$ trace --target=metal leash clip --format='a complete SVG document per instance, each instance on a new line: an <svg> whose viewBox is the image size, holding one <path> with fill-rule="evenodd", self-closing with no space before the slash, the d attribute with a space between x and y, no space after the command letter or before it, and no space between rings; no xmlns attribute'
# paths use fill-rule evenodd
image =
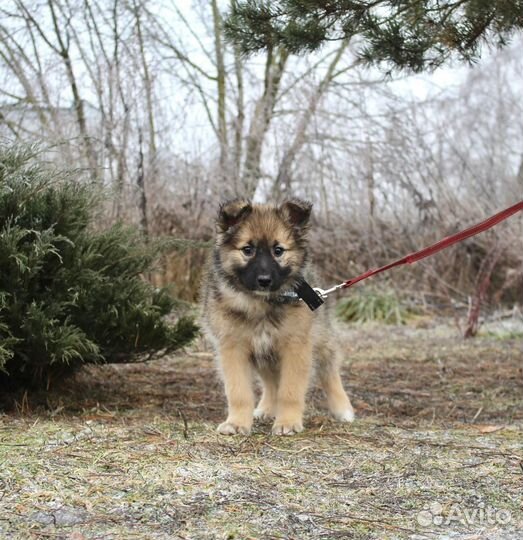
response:
<svg viewBox="0 0 523 540"><path fill-rule="evenodd" d="M309 308L313 311L315 310L323 304L329 294L343 287L344 284L337 285L325 290L318 287L312 288L304 279L297 284L294 291L297 296L306 303Z"/></svg>
<svg viewBox="0 0 523 540"><path fill-rule="evenodd" d="M321 298L325 300L329 294L330 294L342 288L343 287L343 283L338 285L337 285L330 288L326 290L318 287L314 287L313 289Z"/></svg>

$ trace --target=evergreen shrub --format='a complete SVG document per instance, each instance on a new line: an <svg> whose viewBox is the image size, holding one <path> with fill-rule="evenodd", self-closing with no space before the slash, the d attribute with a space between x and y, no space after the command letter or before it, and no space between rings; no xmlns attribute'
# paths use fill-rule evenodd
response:
<svg viewBox="0 0 523 540"><path fill-rule="evenodd" d="M99 199L92 187L68 174L48 168L38 161L34 150L0 146L0 382L37 385L48 384L52 378L69 374L82 364L105 362L128 362L174 350L190 342L197 330L191 317L181 317L175 323L168 320L177 304L165 288L156 289L142 277L152 269L161 248L153 243L146 243L137 229L119 224L101 230L95 226Z"/></svg>

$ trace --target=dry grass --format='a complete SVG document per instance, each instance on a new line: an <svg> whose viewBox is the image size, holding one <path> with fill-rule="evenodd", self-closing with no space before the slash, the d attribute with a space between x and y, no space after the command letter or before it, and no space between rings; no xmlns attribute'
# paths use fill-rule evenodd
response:
<svg viewBox="0 0 523 540"><path fill-rule="evenodd" d="M465 342L450 327L430 324L430 328L355 327L344 332L348 360L343 372L360 419L348 426L333 423L324 413L319 392L312 391L305 432L293 438L272 438L267 424L258 424L252 437L225 438L214 433L216 422L223 417L224 401L210 355L201 346L176 357L143 365L92 367L49 396L44 406L39 396L17 397L19 408L0 417L0 538L101 538L105 539L150 538L294 538L298 539L335 538L522 538L523 429L523 354L521 338L499 339L489 335ZM418 515L438 502L444 523L419 524ZM487 523L486 510L509 511L511 518L508 524ZM469 524L463 512L479 511Z"/></svg>

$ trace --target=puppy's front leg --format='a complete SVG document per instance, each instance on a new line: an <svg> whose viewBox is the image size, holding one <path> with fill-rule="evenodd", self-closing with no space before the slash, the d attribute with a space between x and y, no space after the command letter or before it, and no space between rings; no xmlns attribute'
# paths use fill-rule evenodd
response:
<svg viewBox="0 0 523 540"><path fill-rule="evenodd" d="M218 432L227 435L240 434L249 435L252 426L254 406L253 373L253 368L250 361L248 349L235 342L222 344L219 353L220 366L223 377L228 406L228 416L225 422L219 425Z"/></svg>
<svg viewBox="0 0 523 540"><path fill-rule="evenodd" d="M272 430L273 434L280 435L290 435L303 431L303 414L305 406L305 398L309 382L312 362L312 341L309 335L301 339L295 338L289 340L281 350L281 368L277 399L277 414Z"/></svg>

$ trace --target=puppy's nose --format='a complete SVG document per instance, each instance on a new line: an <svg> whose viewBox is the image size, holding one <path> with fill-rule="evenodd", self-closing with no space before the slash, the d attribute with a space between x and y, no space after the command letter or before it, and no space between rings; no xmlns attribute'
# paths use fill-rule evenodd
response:
<svg viewBox="0 0 523 540"><path fill-rule="evenodd" d="M259 275L257 278L258 285L262 288L264 289L268 288L271 284L272 282L272 278L268 275Z"/></svg>

